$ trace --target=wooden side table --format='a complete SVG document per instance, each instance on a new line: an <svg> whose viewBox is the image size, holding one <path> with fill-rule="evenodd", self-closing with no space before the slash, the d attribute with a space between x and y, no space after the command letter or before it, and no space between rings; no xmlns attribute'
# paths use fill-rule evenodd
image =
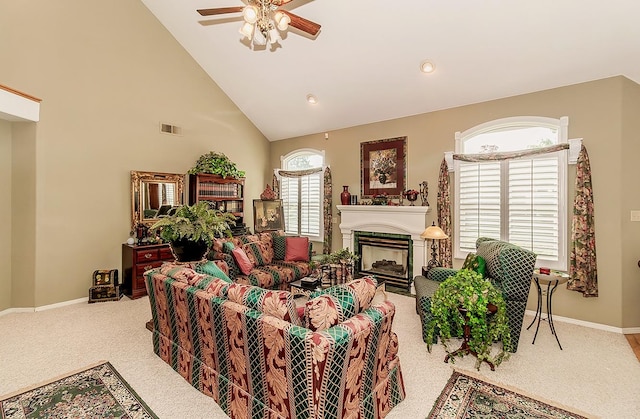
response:
<svg viewBox="0 0 640 419"><path fill-rule="evenodd" d="M541 274L537 267L534 271L532 279L536 285L538 298L537 301L537 308L535 317L527 328L528 331L537 319L536 331L532 343L534 345L542 318L542 285L546 285L546 304L547 318L552 335L554 335L561 350L562 350L553 322L552 311L552 296L558 285L568 282L569 276L567 273L553 270L548 274Z"/></svg>

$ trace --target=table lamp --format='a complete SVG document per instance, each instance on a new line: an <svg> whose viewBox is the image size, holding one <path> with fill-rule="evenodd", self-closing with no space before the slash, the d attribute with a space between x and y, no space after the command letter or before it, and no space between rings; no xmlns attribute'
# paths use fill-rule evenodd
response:
<svg viewBox="0 0 640 419"><path fill-rule="evenodd" d="M442 266L440 262L437 258L436 244L436 240L447 239L448 237L441 228L435 225L434 221L431 227L430 225L421 235L421 238L426 239L432 239L431 251L431 260L429 260L428 264L426 269L427 271L434 267L440 267Z"/></svg>

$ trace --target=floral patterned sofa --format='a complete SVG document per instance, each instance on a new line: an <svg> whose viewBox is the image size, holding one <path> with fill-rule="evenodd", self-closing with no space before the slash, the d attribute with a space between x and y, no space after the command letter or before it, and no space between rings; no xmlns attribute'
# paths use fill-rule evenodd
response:
<svg viewBox="0 0 640 419"><path fill-rule="evenodd" d="M217 270L209 263L195 266L195 270L185 266L166 263L161 267L145 272L145 278L153 316L153 351L194 387L212 398L232 418L293 418L302 419L359 418L364 419L383 418L396 405L404 399L405 392L398 356L398 341L391 327L396 307L389 301L371 305L376 285L375 279L363 278L313 294L305 305L303 318L299 317L292 295L288 291L272 290L232 282L209 275Z"/></svg>
<svg viewBox="0 0 640 419"><path fill-rule="evenodd" d="M236 283L258 286L262 288L289 290L288 284L309 275L311 271L310 265L311 245L308 244L307 261L285 261L285 244L286 238L283 231L275 231L273 232L265 232L249 235L235 236L231 238L218 239L214 242L212 250L208 255L208 259L225 261L228 266L228 277ZM234 248L243 250L254 267L249 272L243 273L232 253Z"/></svg>

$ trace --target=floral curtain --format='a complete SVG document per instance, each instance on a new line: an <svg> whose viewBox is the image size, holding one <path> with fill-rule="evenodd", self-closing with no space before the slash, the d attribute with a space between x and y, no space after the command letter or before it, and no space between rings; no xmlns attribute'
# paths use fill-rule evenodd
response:
<svg viewBox="0 0 640 419"><path fill-rule="evenodd" d="M324 233L323 254L327 254L331 253L332 245L332 182L331 171L329 167L326 167L324 173L324 203L323 201L324 208Z"/></svg>
<svg viewBox="0 0 640 419"><path fill-rule="evenodd" d="M280 198L279 182L276 175L274 174L273 173L272 182L272 190L274 191L276 198Z"/></svg>
<svg viewBox="0 0 640 419"><path fill-rule="evenodd" d="M570 265L570 279L567 284L567 289L582 292L584 297L598 297L597 272L595 236L594 207L590 165L586 147L582 145L577 164L574 205L572 223L572 245Z"/></svg>
<svg viewBox="0 0 640 419"><path fill-rule="evenodd" d="M440 169L438 182L437 205L437 224L450 238L438 241L440 261L443 267L452 267L452 245L451 210L451 206L449 190L449 173L446 159L443 159Z"/></svg>

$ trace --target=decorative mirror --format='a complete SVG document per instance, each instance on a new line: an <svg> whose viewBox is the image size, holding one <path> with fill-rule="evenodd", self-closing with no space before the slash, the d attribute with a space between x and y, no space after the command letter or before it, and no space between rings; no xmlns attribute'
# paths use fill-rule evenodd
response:
<svg viewBox="0 0 640 419"><path fill-rule="evenodd" d="M178 206L183 205L184 175L180 174L151 172L131 171L132 209L132 230L134 230L139 223L148 227L164 216L172 214Z"/></svg>

